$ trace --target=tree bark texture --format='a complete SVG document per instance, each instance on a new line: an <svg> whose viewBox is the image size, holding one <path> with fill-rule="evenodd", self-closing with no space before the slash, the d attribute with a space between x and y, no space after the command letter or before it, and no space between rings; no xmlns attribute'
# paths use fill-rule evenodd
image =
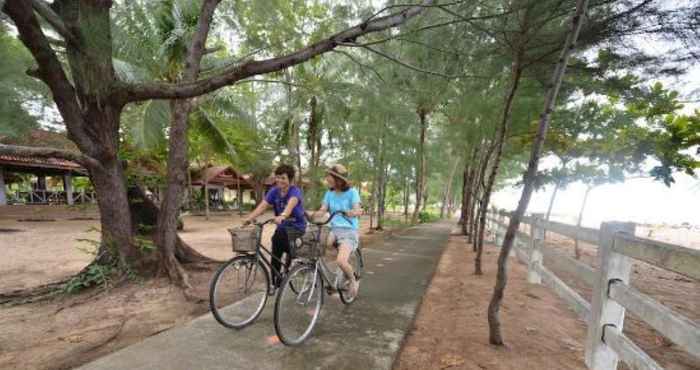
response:
<svg viewBox="0 0 700 370"><path fill-rule="evenodd" d="M540 117L538 128L524 180L523 192L517 207L510 220L498 258L497 279L493 295L488 308L489 338L490 343L496 345L503 345L504 341L501 333L499 315L501 304L504 294L507 281L507 265L508 257L512 248L515 234L519 227L520 221L526 210L534 188L539 160L551 116L571 52L575 47L577 38L585 18L585 14L588 4L588 0L577 0L576 10L571 20L571 31L568 35L550 82L548 83L543 112Z"/></svg>

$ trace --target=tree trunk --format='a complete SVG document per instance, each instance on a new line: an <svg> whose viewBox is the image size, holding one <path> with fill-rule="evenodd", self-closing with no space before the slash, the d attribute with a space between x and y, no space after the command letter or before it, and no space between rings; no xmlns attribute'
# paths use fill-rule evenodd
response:
<svg viewBox="0 0 700 370"><path fill-rule="evenodd" d="M383 174L380 180L380 196L378 206L377 226L377 230L383 230L383 222L385 217L386 203L387 178L387 170L382 170Z"/></svg>
<svg viewBox="0 0 700 370"><path fill-rule="evenodd" d="M440 213L440 219L444 218L450 207L452 196L452 187L457 170L459 166L459 160L455 160L450 170L444 192L443 197Z"/></svg>
<svg viewBox="0 0 700 370"><path fill-rule="evenodd" d="M469 170L469 164L465 164L462 175L462 185L461 196L460 213L460 217L458 223L460 227L462 235L467 235L467 217L468 199L467 195L469 178L468 176Z"/></svg>
<svg viewBox="0 0 700 370"><path fill-rule="evenodd" d="M97 202L100 214L101 244L98 262L105 263L114 257L114 250L118 250L118 257L122 267L134 263L141 265L137 261L140 257L134 240L134 226L129 208L126 185L126 181L122 166L115 157L112 161L102 162L100 166L89 169L90 175L97 197Z"/></svg>
<svg viewBox="0 0 700 370"><path fill-rule="evenodd" d="M498 172L505 142L507 133L510 127L513 103L519 84L522 72L521 61L521 55L519 52L516 56L512 66L512 75L511 86L505 101L503 116L495 143L495 154L493 158L493 162L484 191L482 202L480 206L478 225L477 252L475 260L475 274L482 275L481 263L481 259L483 251L484 235L487 212L492 192ZM486 162L490 159L487 155Z"/></svg>
<svg viewBox="0 0 700 370"><path fill-rule="evenodd" d="M184 288L191 288L188 277L176 255L177 243L177 223L187 176L186 172L188 167L188 143L187 136L189 117L193 104L191 99L170 100L171 116L171 123L169 133L169 140L167 170L167 186L165 194L162 200L155 239L160 255L160 269L168 275L171 281ZM184 82L192 82L196 80L199 74L200 66L214 11L220 0L205 0L202 4L202 9L198 20L197 29L188 48L182 80ZM208 192L205 199L208 199Z"/></svg>
<svg viewBox="0 0 700 370"><path fill-rule="evenodd" d="M490 160L494 150L497 146L497 142L494 142L488 145L487 149L483 152L483 156L479 164L479 172L475 179L476 183L474 184L475 189L473 197L476 214L471 223L471 231L473 251L478 253L479 247L479 238L481 237L479 228L481 216L481 205L483 204L485 192L485 188L482 189ZM480 256L477 254L475 262L480 260ZM472 215L474 215L474 211L472 211Z"/></svg>
<svg viewBox="0 0 700 370"><path fill-rule="evenodd" d="M577 223L577 227L580 227L582 223L582 219L584 211L588 198L590 192L593 188L595 186L591 185L588 185L585 192L584 196L578 216ZM575 259L579 260L581 258L581 254L579 246L579 241L577 238L573 241L575 242L575 246L574 250L575 254Z"/></svg>
<svg viewBox="0 0 700 370"><path fill-rule="evenodd" d="M547 211L545 218L548 222L550 219L551 213L556 197L558 191L561 183L558 179L555 184L555 187L550 198L550 199ZM546 240L546 228L544 231L544 235L543 240Z"/></svg>
<svg viewBox="0 0 700 370"><path fill-rule="evenodd" d="M542 148L553 109L555 105L557 96L570 55L575 46L577 38L584 20L588 0L577 0L576 11L571 20L572 30L568 35L547 90L544 109L541 115L528 166L524 179L524 188L518 206L510 219L498 260L497 280L493 295L488 308L489 338L491 344L498 345L504 344L500 328L499 312L507 281L507 265L508 257L512 248L515 234L519 227L520 221L528 206L533 189Z"/></svg>
<svg viewBox="0 0 700 370"><path fill-rule="evenodd" d="M410 196L409 197L410 186L408 178L404 178L403 200L404 206L403 215L404 213L404 223L408 223L409 208Z"/></svg>
<svg viewBox="0 0 700 370"><path fill-rule="evenodd" d="M426 179L425 179L427 163L426 162L425 147L427 128L427 119L428 111L423 108L419 108L417 112L420 120L420 136L418 148L418 165L416 181L416 204L411 221L414 225L418 220L418 215L421 210L426 184Z"/></svg>
<svg viewBox="0 0 700 370"><path fill-rule="evenodd" d="M188 164L186 172L187 176L187 205L189 210L193 210L193 195L194 190L192 184L192 180L190 168L189 164Z"/></svg>
<svg viewBox="0 0 700 370"><path fill-rule="evenodd" d="M187 166L187 150L188 146L187 137L188 120L191 107L189 101L177 100L170 101L172 116L171 125L169 133L169 145L167 171L167 187L162 200L155 239L161 258L161 270L165 272L173 282L182 287L189 288L190 286L187 276L175 255L177 232L176 231L181 199L185 183ZM206 189L206 178L205 180L205 204L208 204L208 193Z"/></svg>

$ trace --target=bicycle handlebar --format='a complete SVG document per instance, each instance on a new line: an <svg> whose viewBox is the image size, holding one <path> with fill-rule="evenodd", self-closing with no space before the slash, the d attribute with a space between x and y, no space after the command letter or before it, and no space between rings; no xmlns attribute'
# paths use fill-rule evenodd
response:
<svg viewBox="0 0 700 370"><path fill-rule="evenodd" d="M335 216L341 214L348 222L352 222L349 218L349 217L345 211L336 211L332 213L331 213L327 220L323 222L317 222L311 219L311 218L308 213L305 212L305 217L307 221L315 225L320 226L328 224Z"/></svg>
<svg viewBox="0 0 700 370"><path fill-rule="evenodd" d="M274 222L275 219L274 218L270 218L263 222L258 222L254 220L256 219L250 220L252 221L248 224L244 224L243 226L251 225L251 224L258 227L262 227L266 225L267 224Z"/></svg>

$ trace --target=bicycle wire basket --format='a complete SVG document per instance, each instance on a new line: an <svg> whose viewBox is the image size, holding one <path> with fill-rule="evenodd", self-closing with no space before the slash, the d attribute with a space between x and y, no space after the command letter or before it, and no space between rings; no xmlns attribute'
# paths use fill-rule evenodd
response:
<svg viewBox="0 0 700 370"><path fill-rule="evenodd" d="M305 232L300 238L299 235L295 235L289 234L290 244L294 251L294 257L309 258L319 257L323 255L324 248L330 232L330 228L326 226L308 225Z"/></svg>
<svg viewBox="0 0 700 370"><path fill-rule="evenodd" d="M228 229L228 230L231 235L232 241L232 248L234 252L252 252L256 251L258 243L260 236L260 232L258 228L244 227L236 227Z"/></svg>

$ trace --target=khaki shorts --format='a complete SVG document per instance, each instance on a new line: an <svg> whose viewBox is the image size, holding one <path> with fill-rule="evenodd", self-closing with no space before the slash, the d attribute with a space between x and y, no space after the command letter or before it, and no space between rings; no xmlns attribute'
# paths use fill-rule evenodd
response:
<svg viewBox="0 0 700 370"><path fill-rule="evenodd" d="M331 231L331 237L333 241L337 241L339 245L347 245L351 247L351 253L358 248L359 242L358 231L354 229L350 228L333 228Z"/></svg>

